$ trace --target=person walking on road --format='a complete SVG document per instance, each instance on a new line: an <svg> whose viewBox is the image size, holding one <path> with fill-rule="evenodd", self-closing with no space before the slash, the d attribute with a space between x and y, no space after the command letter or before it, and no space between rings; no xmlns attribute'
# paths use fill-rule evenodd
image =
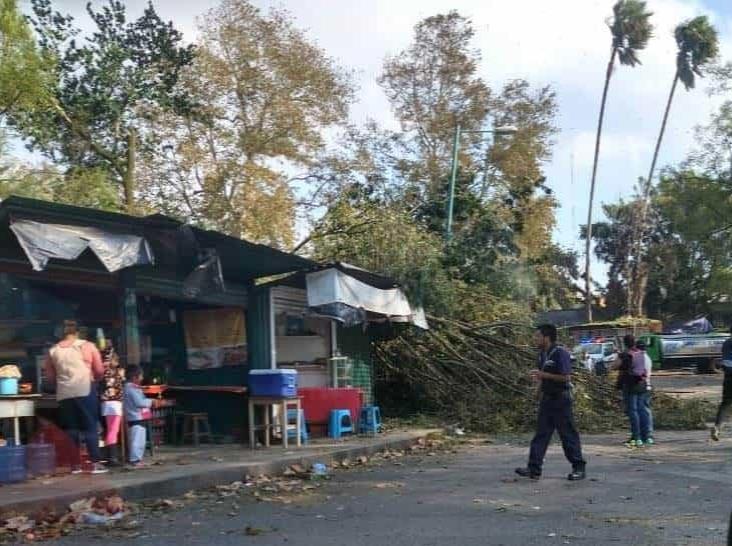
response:
<svg viewBox="0 0 732 546"><path fill-rule="evenodd" d="M519 476L537 479L541 478L543 463L547 449L555 430L559 433L565 456L572 466L572 470L568 477L570 481L583 480L586 476L586 463L582 455L580 438L574 422L571 386L571 376L572 370L570 354L563 348L557 345L557 330L555 326L546 324L538 327L534 335L534 341L539 351L538 367L530 372L532 379L540 384L540 399L538 413L537 431L531 443L528 466L515 469Z"/></svg>
<svg viewBox="0 0 732 546"><path fill-rule="evenodd" d="M720 434L723 423L728 416L732 407L732 336L723 343L722 349L722 365L724 373L722 396L722 400L719 406L716 418L715 423L711 430L711 438L715 441L719 441ZM730 328L730 334L732 335L732 328Z"/></svg>

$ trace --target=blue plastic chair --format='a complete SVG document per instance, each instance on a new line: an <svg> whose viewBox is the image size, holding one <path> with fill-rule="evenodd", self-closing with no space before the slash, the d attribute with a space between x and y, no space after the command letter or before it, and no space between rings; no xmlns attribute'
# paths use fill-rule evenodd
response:
<svg viewBox="0 0 732 546"><path fill-rule="evenodd" d="M336 439L340 439L344 433L353 433L354 431L353 422L351 417L350 410L344 409L336 409L330 411L329 432L329 437Z"/></svg>
<svg viewBox="0 0 732 546"><path fill-rule="evenodd" d="M377 406L365 406L361 408L359 423L359 433L364 434L376 434L380 432L382 425L380 412L380 408Z"/></svg>
<svg viewBox="0 0 732 546"><path fill-rule="evenodd" d="M300 408L301 436L301 442L304 444L308 443L309 435L305 418L304 410ZM297 419L297 414L298 410L294 409L288 409L288 425L296 423ZM296 437L296 430L292 429L288 427L288 437Z"/></svg>

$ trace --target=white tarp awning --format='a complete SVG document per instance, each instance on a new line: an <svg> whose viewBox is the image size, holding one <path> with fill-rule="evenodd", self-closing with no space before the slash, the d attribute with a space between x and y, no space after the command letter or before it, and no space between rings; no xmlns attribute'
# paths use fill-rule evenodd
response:
<svg viewBox="0 0 732 546"><path fill-rule="evenodd" d="M57 224L51 224L21 219L15 219L10 222L10 227L31 263L34 270L43 271L50 259L76 260L87 248L92 250L109 272L114 272L130 266L154 264L153 252L145 238L136 235L111 233L96 228Z"/></svg>
<svg viewBox="0 0 732 546"><path fill-rule="evenodd" d="M322 310L325 306L336 307L345 306L350 309L357 310L393 318L395 321L410 322L422 328L428 328L423 309L412 309L404 292L398 287L383 289L369 285L335 268L330 268L307 274L306 280L308 307Z"/></svg>

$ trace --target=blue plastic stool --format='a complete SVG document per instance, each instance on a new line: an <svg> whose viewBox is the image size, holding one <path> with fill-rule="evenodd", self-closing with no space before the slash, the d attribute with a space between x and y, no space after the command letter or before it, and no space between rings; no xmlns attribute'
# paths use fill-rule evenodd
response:
<svg viewBox="0 0 732 546"><path fill-rule="evenodd" d="M350 410L344 409L338 409L334 410L331 410L330 414L329 429L329 437L339 440L344 433L353 433L354 431L353 422L351 417Z"/></svg>
<svg viewBox="0 0 732 546"><path fill-rule="evenodd" d="M304 444L308 443L309 437L306 424L304 410L300 409L301 435L301 442ZM288 409L288 424L296 423L298 410L294 409ZM296 437L296 431L288 427L288 437Z"/></svg>
<svg viewBox="0 0 732 546"><path fill-rule="evenodd" d="M364 434L376 434L380 432L382 424L381 421L380 408L377 406L363 406L361 410L359 422L359 433Z"/></svg>

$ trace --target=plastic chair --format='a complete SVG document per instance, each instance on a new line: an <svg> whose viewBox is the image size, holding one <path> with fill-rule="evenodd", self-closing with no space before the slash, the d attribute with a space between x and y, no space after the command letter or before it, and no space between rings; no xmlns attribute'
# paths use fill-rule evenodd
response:
<svg viewBox="0 0 732 546"><path fill-rule="evenodd" d="M296 423L298 410L294 409L288 409L288 437L296 437L296 431L294 428L290 428L289 425ZM300 412L301 434L300 433L302 444L308 443L309 436L306 423L305 418L304 410L300 409L299 412Z"/></svg>
<svg viewBox="0 0 732 546"><path fill-rule="evenodd" d="M344 433L353 433L354 431L350 410L344 409L336 409L330 411L329 430L329 437L336 439L340 439Z"/></svg>
<svg viewBox="0 0 732 546"><path fill-rule="evenodd" d="M361 408L359 423L359 434L376 434L380 432L382 425L380 412L380 408L377 406L365 406Z"/></svg>

